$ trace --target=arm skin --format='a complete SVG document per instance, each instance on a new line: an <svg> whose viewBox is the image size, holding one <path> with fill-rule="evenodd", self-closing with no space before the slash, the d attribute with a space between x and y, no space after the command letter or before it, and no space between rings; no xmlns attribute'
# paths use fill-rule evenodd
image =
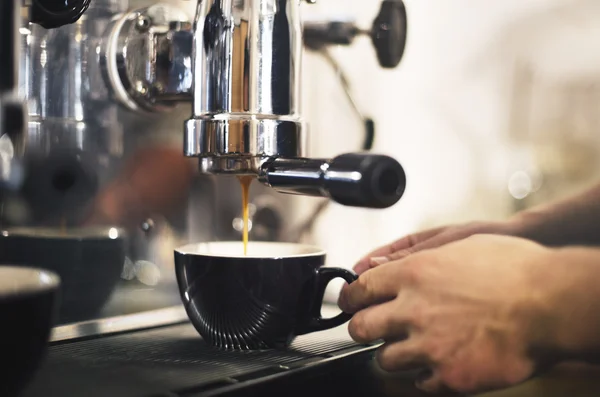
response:
<svg viewBox="0 0 600 397"><path fill-rule="evenodd" d="M566 247L553 250L550 258L555 275L549 276L553 281L550 302L553 315L555 332L547 345L554 349L559 359L568 360L584 361L593 364L600 364L600 249L584 247Z"/></svg>
<svg viewBox="0 0 600 397"><path fill-rule="evenodd" d="M533 240L541 244L549 246L580 245L590 245L595 246L600 245L600 184L582 193L563 200L522 211L509 220L518 230L516 235Z"/></svg>

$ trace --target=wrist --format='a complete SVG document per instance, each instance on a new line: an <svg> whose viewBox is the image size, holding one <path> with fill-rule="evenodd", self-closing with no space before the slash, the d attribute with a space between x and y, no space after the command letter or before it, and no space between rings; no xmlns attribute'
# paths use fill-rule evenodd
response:
<svg viewBox="0 0 600 397"><path fill-rule="evenodd" d="M552 232L552 228L549 224L548 213L544 208L536 208L525 210L517 213L509 218L507 221L508 226L512 232L512 235L534 241L543 244L547 244L553 239L546 235Z"/></svg>
<svg viewBox="0 0 600 397"><path fill-rule="evenodd" d="M508 218L506 222L506 226L510 232L511 235L527 239L532 240L531 235L533 235L533 230L542 222L539 214L532 213L529 211L521 211Z"/></svg>
<svg viewBox="0 0 600 397"><path fill-rule="evenodd" d="M530 343L531 353L545 359L554 361L579 360L599 362L600 354L600 294L598 287L600 281L600 250L580 247L568 247L562 248L548 249L541 263L543 268L539 271L534 285L539 285L536 297L537 311L530 325L531 332Z"/></svg>

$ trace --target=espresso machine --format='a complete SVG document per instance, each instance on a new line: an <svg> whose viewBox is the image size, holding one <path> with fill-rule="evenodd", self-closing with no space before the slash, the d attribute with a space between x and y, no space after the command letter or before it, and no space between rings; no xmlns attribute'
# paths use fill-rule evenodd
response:
<svg viewBox="0 0 600 397"><path fill-rule="evenodd" d="M258 181L252 186L251 239L295 240L299 229L289 223L295 196L314 196L343 205L378 209L394 205L404 193L407 178L401 165L391 157L369 153L375 132L373 120L363 116L366 139L361 151L323 159L310 158L306 152L308 134L301 110L302 55L304 47L324 53L330 45L350 45L357 35L370 35L381 67L394 68L402 59L406 37L406 13L402 0L385 0L371 28L363 29L351 22L330 20L302 24L299 0L201 0L192 15L172 2L142 4L118 0L22 0L17 42L3 32L0 50L3 59L0 79L0 154L1 160L0 263L20 263L51 267L65 262L69 265L55 270L62 276L65 301L53 333L49 369L40 382L60 377L53 365L71 358L63 346L100 341L105 337L177 327L177 335L191 338L186 316L181 306L172 267L173 249L185 242L240 239L239 219L241 200L237 176L251 175ZM332 352L341 349L369 350L337 335L327 338L317 341ZM108 356L100 346L80 345L100 362ZM296 354L279 352L256 358L267 363ZM229 367L239 378L258 362L249 359L247 367ZM198 349L181 346L169 349L169 354L188 354ZM145 347L145 353L162 355L155 345ZM299 342L309 357L312 340ZM32 389L30 396L48 388L48 383ZM303 231L319 212L299 224ZM160 384L164 389L175 390L175 385ZM136 356L132 346L123 349ZM86 305L86 298L94 296L93 302ZM0 9L0 18L10 17ZM136 386L130 382L122 390ZM36 256L22 253L42 252Z"/></svg>
<svg viewBox="0 0 600 397"><path fill-rule="evenodd" d="M29 0L23 3L18 34L19 63L4 77L12 93L3 95L6 112L15 112L0 139L2 162L0 228L0 262L45 265L60 273L66 295L60 317L60 325L172 307L180 304L173 269L173 249L190 241L241 240L241 200L237 176L252 175L256 180L252 187L250 239L297 241L329 203L381 209L395 204L404 192L406 180L403 168L394 158L369 153L375 132L373 120L361 115L365 124L365 143L358 153L343 154L327 160L307 157L308 128L301 112L302 55L304 47L324 54L331 45L350 45L359 34L371 37L381 67L395 68L403 56L406 33L406 13L402 1L385 0L371 27L364 29L346 20L300 21L301 1L274 0L230 1L200 1L192 14L185 5L197 5L186 1L158 3L135 0L83 0L71 1ZM306 220L293 219L297 195L323 198ZM113 253L110 261L99 260L96 249ZM26 101L27 118L24 122L23 106L16 98ZM346 93L348 78L342 79Z"/></svg>

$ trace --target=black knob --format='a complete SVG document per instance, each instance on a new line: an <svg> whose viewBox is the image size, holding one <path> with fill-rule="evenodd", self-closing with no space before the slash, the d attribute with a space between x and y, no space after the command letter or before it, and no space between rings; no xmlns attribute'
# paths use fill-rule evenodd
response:
<svg viewBox="0 0 600 397"><path fill-rule="evenodd" d="M329 167L325 175L325 187L332 199L343 205L372 208L387 208L397 203L404 193L406 186L406 175L402 166L394 159L385 155L362 154L345 154L335 158L329 163Z"/></svg>
<svg viewBox="0 0 600 397"><path fill-rule="evenodd" d="M406 44L407 30L407 16L405 7L402 0L384 0L379 13L373 24L371 38L377 54L378 60L381 66L385 68L395 68L400 62L403 56Z"/></svg>
<svg viewBox="0 0 600 397"><path fill-rule="evenodd" d="M38 24L47 29L57 28L77 21L89 7L91 0L33 0L31 7L31 22Z"/></svg>

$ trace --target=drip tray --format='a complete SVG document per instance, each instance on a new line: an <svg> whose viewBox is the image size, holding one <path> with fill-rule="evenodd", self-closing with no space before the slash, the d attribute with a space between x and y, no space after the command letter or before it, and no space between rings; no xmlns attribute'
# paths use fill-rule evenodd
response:
<svg viewBox="0 0 600 397"><path fill-rule="evenodd" d="M199 395L203 391L215 392L219 389L233 385L241 386L243 382L288 372L322 361L327 361L342 353L363 351L367 346L355 344L348 335L347 324L330 330L298 337L290 348L285 350L244 351L221 351L206 345L191 324L187 323L154 329L54 345L50 346L48 357L33 381L22 397L61 397L78 396L93 397L178 396Z"/></svg>

